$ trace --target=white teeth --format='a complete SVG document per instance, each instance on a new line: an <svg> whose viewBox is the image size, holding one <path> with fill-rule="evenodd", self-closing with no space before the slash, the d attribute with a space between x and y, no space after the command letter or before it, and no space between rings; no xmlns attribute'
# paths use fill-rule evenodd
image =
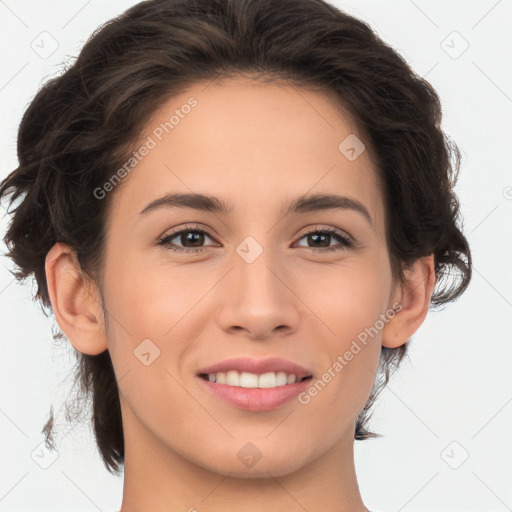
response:
<svg viewBox="0 0 512 512"><path fill-rule="evenodd" d="M208 379L210 382L214 382L231 386L249 388L272 388L297 382L297 376L294 374L288 374L285 372L268 372L260 375L248 372L244 372L240 373L234 369L226 372L220 372L212 374L208 374Z"/></svg>
<svg viewBox="0 0 512 512"><path fill-rule="evenodd" d="M287 381L287 374L284 372L278 372L277 375L276 382L276 386L281 386L286 385Z"/></svg>
<svg viewBox="0 0 512 512"><path fill-rule="evenodd" d="M259 383L258 387L261 388L271 388L276 387L276 374L273 372L268 372L270 373L266 373L259 376Z"/></svg>
<svg viewBox="0 0 512 512"><path fill-rule="evenodd" d="M244 372L240 374L240 378L239 383L240 387L251 388L257 388L258 386L258 375L246 372Z"/></svg>
<svg viewBox="0 0 512 512"><path fill-rule="evenodd" d="M238 372L234 370L231 370L226 373L226 379L225 384L227 385L240 387L240 377Z"/></svg>

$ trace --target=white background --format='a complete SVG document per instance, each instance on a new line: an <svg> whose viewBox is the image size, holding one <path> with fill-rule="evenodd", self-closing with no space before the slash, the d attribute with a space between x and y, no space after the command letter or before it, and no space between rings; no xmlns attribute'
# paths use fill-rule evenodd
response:
<svg viewBox="0 0 512 512"><path fill-rule="evenodd" d="M402 54L419 74L426 77L441 95L444 112L444 128L463 151L462 169L456 190L461 202L465 233L471 245L474 261L474 277L469 288L460 300L429 316L412 340L409 355L377 403L371 426L385 437L356 443L356 465L363 500L370 509L380 512L459 511L512 511L512 338L512 276L510 270L512 247L512 179L510 149L512 138L511 1L350 0L331 3L369 22L384 40ZM31 456L43 439L41 430L52 402L58 409L72 381L65 381L74 358L52 348L52 318L46 318L31 299L36 287L31 281L19 286L8 271L12 263L3 256L0 260L0 329L1 343L0 430L0 511L118 511L122 496L122 478L110 475L102 464L87 426L75 428L58 446L58 459L47 469L42 469ZM44 81L60 72L63 63L76 55L94 28L136 3L132 1L70 0L52 1L0 0L2 67L0 82L1 120L0 179L16 167L16 128L26 107ZM32 48L46 30L59 45L52 55L44 59ZM0 232L4 235L8 220L0 206ZM449 466L459 465L466 453L470 456L457 470ZM51 40L47 38L45 48L51 48Z"/></svg>

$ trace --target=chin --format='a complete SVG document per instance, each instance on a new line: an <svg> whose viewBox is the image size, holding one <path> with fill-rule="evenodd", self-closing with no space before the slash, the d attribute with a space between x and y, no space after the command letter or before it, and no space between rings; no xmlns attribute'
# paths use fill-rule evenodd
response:
<svg viewBox="0 0 512 512"><path fill-rule="evenodd" d="M198 464L208 471L235 478L269 478L269 476L278 477L284 476L295 472L308 463L307 456L304 450L291 446L287 450L282 446L269 448L271 447L264 448L260 451L251 443L242 444L242 448L238 448L233 452L231 447L221 454L214 454L206 460L198 461Z"/></svg>
<svg viewBox="0 0 512 512"><path fill-rule="evenodd" d="M227 463L221 466L208 466L203 468L210 472L234 478L245 479L267 479L270 477L282 477L295 472L303 466L299 464L296 466L292 465L288 462L284 463L269 461L265 463L261 460L250 468L245 468L240 464Z"/></svg>

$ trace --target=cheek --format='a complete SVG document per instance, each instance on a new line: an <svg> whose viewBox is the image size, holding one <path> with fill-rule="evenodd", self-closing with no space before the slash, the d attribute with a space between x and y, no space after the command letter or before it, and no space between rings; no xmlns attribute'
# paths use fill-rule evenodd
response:
<svg viewBox="0 0 512 512"><path fill-rule="evenodd" d="M183 271L184 267L171 267L162 265L141 265L134 259L126 258L118 264L106 265L105 298L109 316L109 347L121 394L133 413L139 416L138 420L148 425L160 424L172 433L175 426L172 422L173 411L179 410L183 414L193 407L181 387L175 383L181 380L179 364L180 358L197 334L189 329L198 323L189 321L193 316L199 300L212 285L198 280L196 271ZM173 405L162 408L163 402Z"/></svg>
<svg viewBox="0 0 512 512"><path fill-rule="evenodd" d="M213 272L206 270L200 272L195 265L171 265L166 263L154 265L143 264L135 259L126 258L106 269L105 298L109 316L109 348L117 373L123 375L128 371L141 366L140 362L133 356L147 349L155 359L155 366L165 366L175 377L180 373L179 363L184 351L191 348L194 339L198 339L209 312L205 310L206 296L218 279Z"/></svg>
<svg viewBox="0 0 512 512"><path fill-rule="evenodd" d="M318 391L312 390L314 397L311 401L317 401L314 407L317 411L351 410L352 414L358 414L368 398L374 381L381 349L381 315L386 311L390 282L390 270L376 261L361 259L356 263L347 261L335 267L329 266L318 271L315 276L310 275L305 283L309 289L305 300L315 316L321 320L318 324L327 335L318 339L329 358L322 374L317 377L320 381L316 387Z"/></svg>
<svg viewBox="0 0 512 512"><path fill-rule="evenodd" d="M148 264L137 258L126 258L121 263L110 265L110 269L106 273L106 300L112 313L116 315L119 322L129 330L147 337L151 334L157 336L162 336L199 301L212 285L211 279L199 272L192 266L174 266L163 264Z"/></svg>
<svg viewBox="0 0 512 512"><path fill-rule="evenodd" d="M350 258L335 264L310 267L307 272L303 269L297 271L296 275L302 277L296 283L295 289L299 290L302 298L311 311L313 316L320 320L319 325L324 326L327 335L342 348L362 331L374 324L387 306L386 300L390 291L390 270L373 256L369 255L363 258Z"/></svg>

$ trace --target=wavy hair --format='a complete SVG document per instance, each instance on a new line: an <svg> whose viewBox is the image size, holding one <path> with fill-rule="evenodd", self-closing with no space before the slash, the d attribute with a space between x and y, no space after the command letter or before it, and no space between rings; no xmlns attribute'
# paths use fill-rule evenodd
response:
<svg viewBox="0 0 512 512"><path fill-rule="evenodd" d="M106 182L132 152L141 130L163 102L193 83L252 74L260 79L323 91L335 98L341 110L351 114L375 159L385 205L387 246L394 279L404 282L403 270L417 259L433 253L437 281L430 305L437 308L461 296L471 279L471 256L468 243L461 230L458 200L453 190L459 169L460 155L458 148L441 129L441 102L432 86L414 72L396 51L381 40L367 24L320 0L144 0L98 28L88 40L74 62L40 89L23 115L17 138L18 166L0 183L0 200L10 194L10 207L17 202L4 240L16 268L15 275L19 281L34 276L43 311L51 309L45 273L45 256L56 242L66 243L76 251L84 277L101 285L106 224L113 197L121 191L119 186L100 202L92 192ZM124 439L117 383L108 349L99 355L76 354L75 382L82 397L91 397L92 407L91 420L98 449L106 468L114 474L124 462ZM394 349L383 347L373 391L356 421L355 440L380 436L367 428L373 403L407 352L408 343ZM53 447L54 420L52 409L44 429L47 445Z"/></svg>

